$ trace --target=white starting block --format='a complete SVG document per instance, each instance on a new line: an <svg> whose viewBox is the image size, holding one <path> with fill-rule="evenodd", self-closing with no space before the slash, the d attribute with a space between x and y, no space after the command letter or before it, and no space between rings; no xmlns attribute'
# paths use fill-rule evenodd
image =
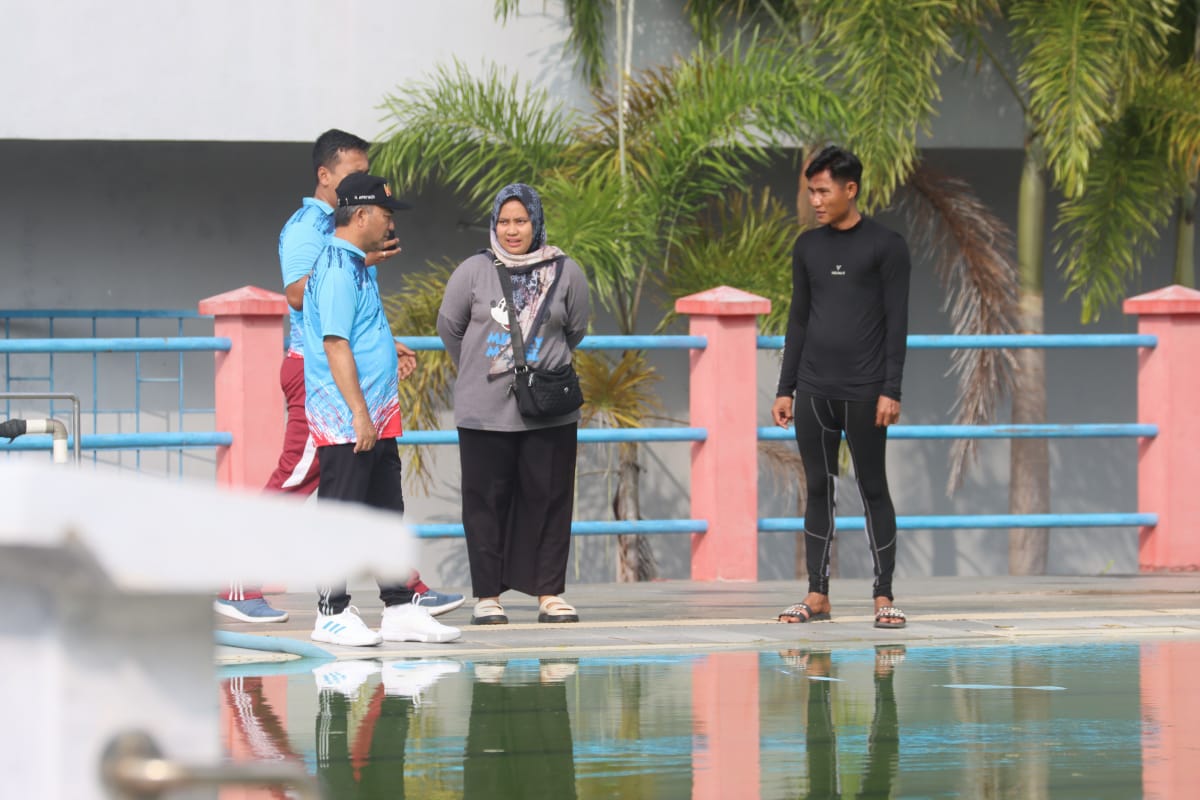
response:
<svg viewBox="0 0 1200 800"><path fill-rule="evenodd" d="M416 539L396 515L340 503L309 505L285 497L235 492L204 484L182 484L143 476L99 473L15 462L0 464L0 703L11 722L0 736L0 774L4 775L4 796L53 800L158 796L155 787L172 790L170 797L214 797L217 783L291 784L295 790L314 798L312 782L293 764L266 768L220 767L212 611L213 594L231 580L309 585L368 576L404 579L415 562ZM101 782L103 755L116 745L127 757L107 761L108 789ZM113 744L115 735L135 731L141 735ZM151 741L167 758L152 759Z"/></svg>

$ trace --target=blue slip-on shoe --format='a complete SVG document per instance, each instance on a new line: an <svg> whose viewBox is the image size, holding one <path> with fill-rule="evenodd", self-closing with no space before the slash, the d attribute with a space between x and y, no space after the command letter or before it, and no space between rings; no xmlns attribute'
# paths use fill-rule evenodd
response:
<svg viewBox="0 0 1200 800"><path fill-rule="evenodd" d="M462 594L442 593L429 588L427 591L416 595L413 602L427 611L433 616L438 616L454 610L461 606L465 600Z"/></svg>
<svg viewBox="0 0 1200 800"><path fill-rule="evenodd" d="M245 600L226 600L217 598L214 602L214 610L219 614L243 622L259 622L274 623L283 622L288 619L288 612L272 608L263 598L257 598Z"/></svg>

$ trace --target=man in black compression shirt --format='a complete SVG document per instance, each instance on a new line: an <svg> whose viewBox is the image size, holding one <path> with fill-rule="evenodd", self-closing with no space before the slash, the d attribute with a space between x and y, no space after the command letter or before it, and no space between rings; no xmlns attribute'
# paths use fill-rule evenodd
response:
<svg viewBox="0 0 1200 800"><path fill-rule="evenodd" d="M801 623L831 618L828 577L834 529L835 481L841 437L844 431L864 504L867 534L874 565L875 627L902 628L906 623L905 614L893 606L892 579L895 565L896 517L887 484L885 465L887 427L899 419L902 374L906 350L910 258L904 238L857 211L856 203L862 172L861 162L850 152L831 145L816 155L805 170L810 202L821 226L800 234L793 248L793 290L780 379L772 413L775 424L786 428L792 420L808 483L805 528L809 591L805 599L779 614L780 621Z"/></svg>

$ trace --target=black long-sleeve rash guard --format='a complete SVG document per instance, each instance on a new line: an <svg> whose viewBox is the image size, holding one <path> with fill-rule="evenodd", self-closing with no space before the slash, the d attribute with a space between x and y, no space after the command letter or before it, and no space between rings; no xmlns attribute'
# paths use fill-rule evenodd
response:
<svg viewBox="0 0 1200 800"><path fill-rule="evenodd" d="M826 225L800 234L793 248L793 292L777 396L792 396L797 389L821 398L872 402L882 395L899 401L906 348L909 285L911 266L907 245L899 234L864 216L854 227L842 231Z"/></svg>

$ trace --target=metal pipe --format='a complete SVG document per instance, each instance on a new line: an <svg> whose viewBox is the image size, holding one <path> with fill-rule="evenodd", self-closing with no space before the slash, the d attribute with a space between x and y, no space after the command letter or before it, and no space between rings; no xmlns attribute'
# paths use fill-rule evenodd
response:
<svg viewBox="0 0 1200 800"><path fill-rule="evenodd" d="M38 399L63 400L71 402L72 406L71 427L70 431L74 433L72 448L76 466L81 465L81 445L79 433L81 426L81 406L79 398L76 394L64 392L9 392L0 394L0 400L31 400ZM55 463L65 463L65 450L69 439L64 429L62 439L63 457L61 462L58 455L59 446L59 438L56 434L52 444ZM43 449L39 447L10 447L4 449ZM28 429L22 433L41 433L54 431L34 431ZM63 425L56 420L50 420L50 422ZM0 434L1 437L9 434Z"/></svg>
<svg viewBox="0 0 1200 800"><path fill-rule="evenodd" d="M302 765L291 762L259 762L222 765L189 765L164 757L154 740L144 731L132 731L119 734L109 741L101 758L100 775L102 782L115 800L152 800L174 790L204 786L249 785L268 787L290 787L301 800L322 800L323 793L317 779L307 773Z"/></svg>
<svg viewBox="0 0 1200 800"><path fill-rule="evenodd" d="M68 441L68 434L66 425L57 419L47 418L24 420L25 426L24 434L52 434L52 457L53 463L60 464L67 463Z"/></svg>

